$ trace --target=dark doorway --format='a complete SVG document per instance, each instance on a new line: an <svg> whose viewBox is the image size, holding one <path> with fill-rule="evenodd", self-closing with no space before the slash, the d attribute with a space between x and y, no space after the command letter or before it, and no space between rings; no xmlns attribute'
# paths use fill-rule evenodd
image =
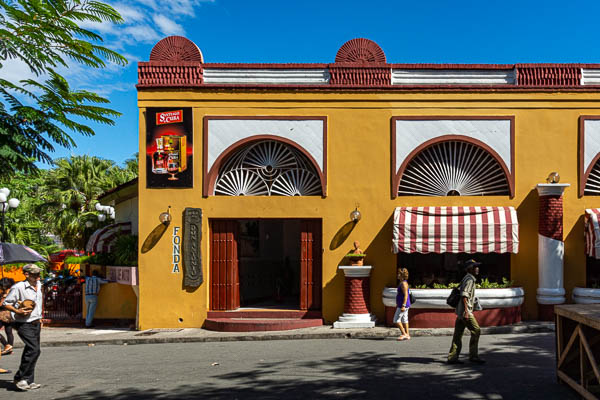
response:
<svg viewBox="0 0 600 400"><path fill-rule="evenodd" d="M322 257L321 220L291 219L241 219L239 220L215 220L211 221L211 293L211 310L230 310L238 308L255 308L305 310L319 310L321 306L321 279ZM219 240L219 235L232 239L227 241ZM224 235L221 231L223 226L227 227L228 232ZM221 299L231 297L231 301Z"/></svg>
<svg viewBox="0 0 600 400"><path fill-rule="evenodd" d="M255 307L268 308L273 307L299 309L300 279L300 220L262 219L239 221L239 261L240 307Z"/></svg>

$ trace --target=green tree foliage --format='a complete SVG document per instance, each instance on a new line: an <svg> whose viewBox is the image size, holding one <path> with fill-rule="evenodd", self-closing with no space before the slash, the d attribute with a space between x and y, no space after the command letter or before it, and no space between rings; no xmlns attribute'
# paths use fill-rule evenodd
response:
<svg viewBox="0 0 600 400"><path fill-rule="evenodd" d="M51 155L56 145L69 148L76 145L69 132L92 136L95 131L85 123L89 121L113 125L114 120L120 113L99 105L109 103L108 99L86 90L73 90L66 79L57 72L57 68L70 66L68 62L77 63L94 68L104 68L107 61L126 66L127 61L124 57L102 45L102 37L77 25L82 22L100 22L123 23L120 14L110 6L101 2L86 0L20 0L10 1L0 0L0 76L6 60L18 60L25 63L37 78L21 80L18 84L0 78L0 175L12 175L18 171L32 172L37 169L35 162L52 163Z"/></svg>
<svg viewBox="0 0 600 400"><path fill-rule="evenodd" d="M106 191L135 178L138 174L119 167L112 161L90 156L74 156L70 158L62 158L55 161L56 167L48 173L46 182L47 202L44 206L47 210L48 224L61 238L66 247L83 249L90 230L97 228L98 222L98 212L95 208L98 196ZM86 230L86 224L89 220L93 225Z"/></svg>
<svg viewBox="0 0 600 400"><path fill-rule="evenodd" d="M134 173L127 164L123 169L111 161L89 156L74 156L56 160L54 169L48 170L40 170L30 174L18 173L13 177L0 179L0 187L8 187L11 191L10 197L17 197L21 202L18 208L7 211L5 221L6 241L28 245L45 255L58 249L52 240L53 234L61 239L65 247L83 249L87 239L92 232L104 224L112 223L109 217L104 223L98 221L98 212L95 208L98 196L109 190L138 176L136 167ZM88 221L93 224L89 227L85 226Z"/></svg>
<svg viewBox="0 0 600 400"><path fill-rule="evenodd" d="M46 199L44 183L47 171L41 170L37 173L29 176L20 172L10 179L2 181L0 186L10 188L11 192L9 197L13 197L20 200L19 208L13 209L8 209L5 215L5 222L4 231L6 235L2 241L27 245L46 256L54 251L58 249L58 247L49 235L50 233L45 227L44 221L37 212Z"/></svg>

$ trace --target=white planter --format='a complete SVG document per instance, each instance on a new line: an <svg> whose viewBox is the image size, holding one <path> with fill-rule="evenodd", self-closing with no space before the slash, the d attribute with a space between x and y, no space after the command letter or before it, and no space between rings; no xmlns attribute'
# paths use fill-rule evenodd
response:
<svg viewBox="0 0 600 400"><path fill-rule="evenodd" d="M600 303L600 289L590 288L575 287L572 294L573 301L578 304L595 304Z"/></svg>
<svg viewBox="0 0 600 400"><path fill-rule="evenodd" d="M481 305L484 309L501 308L506 308L520 306L524 300L524 291L522 287L515 287L513 288L491 289L476 289L476 297L478 297ZM411 292L414 296L416 301L412 308L441 309L450 309L451 307L446 304L446 300L452 289L411 289ZM396 307L396 300L397 288L392 288L386 287L383 291L383 302L386 307Z"/></svg>

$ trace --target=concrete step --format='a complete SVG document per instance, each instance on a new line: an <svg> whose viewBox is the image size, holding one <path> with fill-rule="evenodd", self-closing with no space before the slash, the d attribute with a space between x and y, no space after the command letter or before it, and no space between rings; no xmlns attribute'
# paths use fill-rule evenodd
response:
<svg viewBox="0 0 600 400"><path fill-rule="evenodd" d="M255 309L242 309L244 310L221 311L208 311L207 318L211 319L218 318L246 318L269 319L274 318L297 319L321 319L323 314L319 311L295 310L277 310Z"/></svg>
<svg viewBox="0 0 600 400"><path fill-rule="evenodd" d="M246 332L269 331L277 331L290 330L313 327L322 326L323 322L321 318L309 318L305 319L297 318L251 318L236 317L232 318L206 318L203 328L209 330L223 332Z"/></svg>

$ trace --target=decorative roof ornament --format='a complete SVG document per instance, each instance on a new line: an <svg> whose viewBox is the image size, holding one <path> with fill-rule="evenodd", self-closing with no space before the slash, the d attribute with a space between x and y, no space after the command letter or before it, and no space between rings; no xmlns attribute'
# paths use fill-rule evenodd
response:
<svg viewBox="0 0 600 400"><path fill-rule="evenodd" d="M386 57L381 47L371 40L363 38L357 38L348 41L341 46L336 55L335 62L338 63L386 63Z"/></svg>
<svg viewBox="0 0 600 400"><path fill-rule="evenodd" d="M150 55L150 61L162 61L179 62L186 61L203 63L203 56L200 50L193 41L181 36L169 36L159 41L153 48Z"/></svg>

